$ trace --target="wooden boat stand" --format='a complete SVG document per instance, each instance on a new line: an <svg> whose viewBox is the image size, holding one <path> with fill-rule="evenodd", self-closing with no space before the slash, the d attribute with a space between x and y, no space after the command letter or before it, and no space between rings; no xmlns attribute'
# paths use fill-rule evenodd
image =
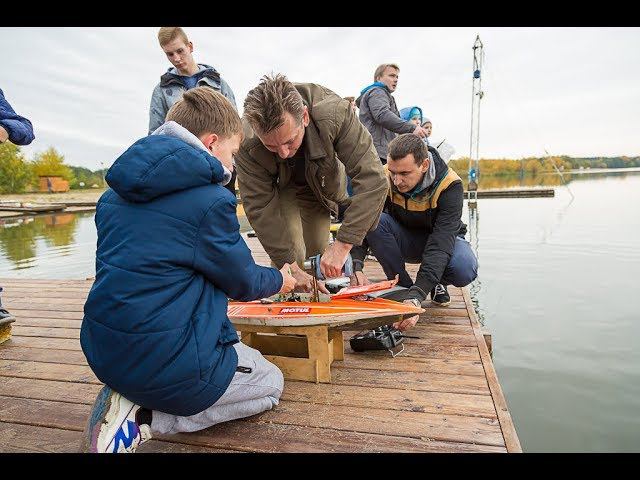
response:
<svg viewBox="0 0 640 480"><path fill-rule="evenodd" d="M344 360L344 347L342 331L327 325L299 326L276 326L250 325L234 323L235 327L241 332L242 342L249 346L258 350L270 361L279 367L283 373L285 379L310 381L318 383L331 383L331 374L330 367L334 360Z"/></svg>

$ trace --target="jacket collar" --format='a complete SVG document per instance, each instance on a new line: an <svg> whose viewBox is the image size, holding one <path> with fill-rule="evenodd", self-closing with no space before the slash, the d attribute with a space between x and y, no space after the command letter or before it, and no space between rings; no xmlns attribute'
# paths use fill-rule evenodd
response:
<svg viewBox="0 0 640 480"><path fill-rule="evenodd" d="M166 87L172 84L185 87L184 76L178 75L175 67L171 67L166 73L161 76L160 83L160 87ZM197 64L205 69L199 71L194 75L200 75L200 79L212 80L216 85L220 85L220 74L215 68L202 64Z"/></svg>
<svg viewBox="0 0 640 480"><path fill-rule="evenodd" d="M311 116L311 111L309 107L310 122L305 131L304 141L307 154L309 160L316 160L327 155L322 144L318 128L317 127Z"/></svg>

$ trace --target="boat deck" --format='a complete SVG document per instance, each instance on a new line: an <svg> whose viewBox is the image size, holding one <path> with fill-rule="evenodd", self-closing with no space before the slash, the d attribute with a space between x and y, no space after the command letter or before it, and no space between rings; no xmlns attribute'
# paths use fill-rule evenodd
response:
<svg viewBox="0 0 640 480"><path fill-rule="evenodd" d="M139 448L139 452L519 452L521 447L486 344L467 289L449 287L451 305L445 308L429 307L410 334L421 338L405 340L405 351L394 359L386 352L352 353L347 340L353 332L345 332L345 360L332 363L330 385L287 380L280 404L273 410L248 418L220 424L199 432L157 437ZM101 385L88 366L79 343L79 337L84 301L92 284L92 280L47 280L1 279L3 304L17 319L13 326L11 339L0 345L0 452L75 452L93 401ZM259 263L268 264L268 258L255 238L246 240ZM377 262L368 261L365 270L370 278L382 280L384 276Z"/></svg>

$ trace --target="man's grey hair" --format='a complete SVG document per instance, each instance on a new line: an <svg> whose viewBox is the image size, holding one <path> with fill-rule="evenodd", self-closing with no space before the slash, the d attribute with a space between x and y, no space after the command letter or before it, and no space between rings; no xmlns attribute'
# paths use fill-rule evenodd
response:
<svg viewBox="0 0 640 480"><path fill-rule="evenodd" d="M428 148L422 139L413 133L407 133L398 136L391 141L388 146L388 157L392 160L398 160L403 158L412 153L413 155L416 165L421 165L426 158L428 158Z"/></svg>
<svg viewBox="0 0 640 480"><path fill-rule="evenodd" d="M398 65L396 64L388 63L390 64L382 64L377 67L374 73L374 82L379 80L382 76L383 75L385 70L390 67L395 69L399 71L400 70Z"/></svg>
<svg viewBox="0 0 640 480"><path fill-rule="evenodd" d="M284 115L287 111L301 125L305 106L300 94L284 74L270 75L263 76L258 86L250 90L244 102L244 117L258 134L266 134L280 127L284 122Z"/></svg>

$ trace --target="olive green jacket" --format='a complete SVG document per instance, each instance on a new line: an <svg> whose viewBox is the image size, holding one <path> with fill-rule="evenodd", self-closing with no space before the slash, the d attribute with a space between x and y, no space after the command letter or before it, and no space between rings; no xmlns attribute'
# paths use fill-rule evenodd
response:
<svg viewBox="0 0 640 480"><path fill-rule="evenodd" d="M305 175L309 185L319 202L335 214L338 204L347 205L342 225L337 234L337 240L359 246L368 232L376 227L387 195L388 186L382 165L373 144L372 137L353 111L349 102L323 86L306 83L295 83L308 109L311 120L305 131ZM245 136L236 159L236 164L240 194L245 212L258 238L273 262L280 268L285 263L295 262L294 243L280 210L279 190L287 186L292 179L293 169L287 162L265 148L246 121L242 121ZM350 199L346 194L346 182L345 171L351 178L354 195Z"/></svg>

